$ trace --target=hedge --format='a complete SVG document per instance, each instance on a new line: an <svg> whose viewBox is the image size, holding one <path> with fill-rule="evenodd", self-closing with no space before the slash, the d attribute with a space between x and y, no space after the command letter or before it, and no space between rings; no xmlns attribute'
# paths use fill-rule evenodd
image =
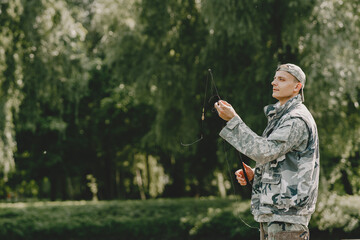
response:
<svg viewBox="0 0 360 240"><path fill-rule="evenodd" d="M143 201L139 200L120 201L100 201L96 202L80 201L51 202L15 203L0 203L0 239L15 240L21 239L28 240L86 240L92 239L97 240L123 240L144 239L149 240L156 239L167 240L188 239L192 240L233 239L258 239L259 233L257 228L258 224L254 221L249 209L250 201L241 201L231 198L226 199L214 198L208 198L188 199L156 199ZM360 236L359 218L360 214L360 196L354 196L339 197L333 194L319 201L318 210L314 215L310 225L311 239L330 239L355 238Z"/></svg>

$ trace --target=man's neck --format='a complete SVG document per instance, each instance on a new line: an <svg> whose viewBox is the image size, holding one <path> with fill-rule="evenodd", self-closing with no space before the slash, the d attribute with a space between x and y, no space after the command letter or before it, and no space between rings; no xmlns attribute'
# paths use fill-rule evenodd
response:
<svg viewBox="0 0 360 240"><path fill-rule="evenodd" d="M298 95L299 94L294 94L296 95L293 95L287 98L279 99L278 99L280 103L280 106L283 106L285 104L291 99Z"/></svg>

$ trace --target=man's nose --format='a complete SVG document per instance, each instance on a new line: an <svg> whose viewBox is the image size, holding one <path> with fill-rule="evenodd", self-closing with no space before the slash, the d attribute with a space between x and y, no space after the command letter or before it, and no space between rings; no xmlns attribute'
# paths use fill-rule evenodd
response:
<svg viewBox="0 0 360 240"><path fill-rule="evenodd" d="M271 85L275 86L274 85L276 84L274 79L271 83Z"/></svg>

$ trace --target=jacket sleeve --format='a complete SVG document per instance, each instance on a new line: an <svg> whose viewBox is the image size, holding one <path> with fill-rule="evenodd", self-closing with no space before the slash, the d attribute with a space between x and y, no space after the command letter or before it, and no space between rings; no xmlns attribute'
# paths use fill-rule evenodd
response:
<svg viewBox="0 0 360 240"><path fill-rule="evenodd" d="M288 119L278 128L271 133L268 137L262 137L253 132L242 120L239 116L236 116L230 120L220 133L220 136L239 151L255 161L259 164L264 164L274 160L284 155L288 152L300 148L305 148L308 140L309 134L307 127L304 121L299 118Z"/></svg>

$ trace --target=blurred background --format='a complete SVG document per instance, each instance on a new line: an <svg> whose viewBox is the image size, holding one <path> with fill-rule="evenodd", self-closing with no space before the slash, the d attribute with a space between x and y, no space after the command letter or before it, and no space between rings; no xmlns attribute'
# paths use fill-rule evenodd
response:
<svg viewBox="0 0 360 240"><path fill-rule="evenodd" d="M331 239L360 236L360 107L360 1L354 0L116 0L0 0L0 238L5 239L63 240L108 239L172 239L257 239L258 231L249 209L250 188L241 186L236 182L234 172L241 167L235 151L217 135L225 124L213 109L217 89L221 98L231 103L247 125L260 135L267 124L262 107L277 102L272 97L272 81L277 65L290 62L298 65L306 72L305 103L317 122L320 137L321 167L321 183L317 210L310 225L312 239ZM244 161L254 168L255 163L244 155ZM188 147L180 143L193 143L202 136L202 140ZM205 120L200 120L204 106ZM208 70L212 70L213 82Z"/></svg>
<svg viewBox="0 0 360 240"><path fill-rule="evenodd" d="M318 125L321 147L321 191L335 192L339 195L360 195L360 116L359 112L360 90L360 9L358 0L220 0L118 0L0 0L0 198L6 202L34 200L90 200L137 199L239 195L244 199L250 199L250 190L235 183L234 173L240 166L234 150L217 136L224 123L213 110L215 88L209 84L204 97L210 67L221 98L231 103L242 118L256 133L261 134L266 125L263 106L273 103L271 83L277 64L290 62L301 66L307 76L305 91L305 104L311 111ZM199 138L202 132L205 139L188 147L181 146L181 142L192 142ZM201 113L205 100L205 121L201 122ZM254 167L254 162L244 157L245 162Z"/></svg>

